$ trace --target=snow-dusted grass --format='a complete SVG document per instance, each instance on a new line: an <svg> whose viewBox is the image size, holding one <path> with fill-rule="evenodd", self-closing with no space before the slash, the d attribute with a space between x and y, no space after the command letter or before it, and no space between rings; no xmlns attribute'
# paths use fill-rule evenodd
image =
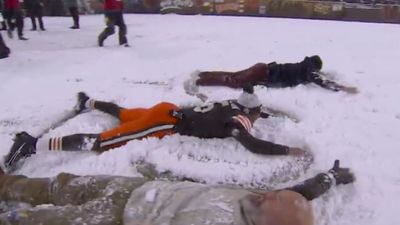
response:
<svg viewBox="0 0 400 225"><path fill-rule="evenodd" d="M11 58L0 60L0 127L0 155L5 155L12 143L12 135L22 129L36 135L64 112L74 106L75 94L82 90L97 99L110 100L127 107L148 107L161 101L169 101L180 105L200 103L199 100L185 94L181 84L193 70L240 70L258 62L297 62L307 55L319 54L324 60L324 70L333 73L335 79L343 83L358 86L361 92L354 96L326 91L312 85L277 90L258 87L256 91L265 105L290 112L301 118L301 122L296 124L289 120L276 119L257 121L255 135L265 139L293 146L308 145L315 156L315 162L306 174L301 174L300 180L331 167L335 159L342 159L342 166L350 166L357 174L356 184L335 189L313 203L319 224L369 224L392 225L399 224L400 220L396 215L400 198L400 167L398 150L400 145L400 112L399 99L400 77L398 71L398 61L400 57L400 27L396 25L262 18L160 15L125 15L131 48L118 47L117 36L110 37L103 48L96 47L97 34L103 29L102 16L82 16L82 30L69 30L71 18L45 18L47 32L25 32L30 41L5 40L12 50ZM19 173L31 176L53 176L60 172L69 172L77 174L115 174L129 176L138 175L131 162L142 159L156 164L159 169L169 169L181 175L190 175L211 183L225 182L249 185L257 185L269 179L282 168L286 176L296 176L299 168L295 167L290 173L287 166L296 161L287 157L264 157L251 154L233 140L202 140L174 135L161 140L152 139L132 142L120 148L98 155L88 152L46 152L38 150L38 154L29 159ZM49 134L55 136L84 132L98 132L113 127L118 121L98 112L91 112L79 116ZM213 101L237 97L240 92L224 88L201 88ZM144 85L137 81L159 81L163 85ZM278 183L271 187L282 187Z"/></svg>

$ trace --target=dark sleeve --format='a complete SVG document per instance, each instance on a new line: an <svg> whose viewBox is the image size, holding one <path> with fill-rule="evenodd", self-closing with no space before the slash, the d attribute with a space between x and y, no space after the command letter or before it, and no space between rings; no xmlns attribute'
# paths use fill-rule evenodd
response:
<svg viewBox="0 0 400 225"><path fill-rule="evenodd" d="M342 86L333 81L329 80L324 76L321 74L317 72L312 72L310 76L310 81L326 89L328 89L336 92L341 90L341 88Z"/></svg>
<svg viewBox="0 0 400 225"><path fill-rule="evenodd" d="M301 183L292 187L286 188L288 190L294 191L302 195L308 200L312 200L320 196L330 189L330 188L333 184L333 179L335 178L331 178L327 173L320 173L314 177L304 181Z"/></svg>
<svg viewBox="0 0 400 225"><path fill-rule="evenodd" d="M232 136L246 148L250 151L257 154L270 155L287 155L289 151L289 147L258 139L254 137L242 127L239 126L241 125L234 125L233 129L232 130Z"/></svg>

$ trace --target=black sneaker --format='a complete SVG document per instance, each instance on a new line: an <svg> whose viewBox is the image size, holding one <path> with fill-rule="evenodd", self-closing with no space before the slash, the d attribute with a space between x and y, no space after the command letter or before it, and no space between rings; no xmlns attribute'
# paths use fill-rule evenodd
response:
<svg viewBox="0 0 400 225"><path fill-rule="evenodd" d="M77 95L77 103L74 108L76 113L79 113L77 114L90 110L85 106L86 102L90 99L89 98L86 94L86 93L83 92L79 92Z"/></svg>
<svg viewBox="0 0 400 225"><path fill-rule="evenodd" d="M4 163L6 168L9 169L13 168L22 158L30 157L29 156L36 153L36 147L37 138L35 138L30 135L26 132L22 132L15 135L14 143L11 148L10 151L6 157Z"/></svg>

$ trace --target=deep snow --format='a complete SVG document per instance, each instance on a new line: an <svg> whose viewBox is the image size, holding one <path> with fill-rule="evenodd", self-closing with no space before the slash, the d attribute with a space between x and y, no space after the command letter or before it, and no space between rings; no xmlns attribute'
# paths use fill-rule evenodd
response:
<svg viewBox="0 0 400 225"><path fill-rule="evenodd" d="M76 92L84 90L94 98L113 101L127 107L148 107L161 101L169 101L180 105L201 103L198 99L185 94L181 84L193 70L239 70L250 66L257 62L297 62L307 55L319 54L324 59L324 70L332 73L335 80L359 87L360 93L356 95L333 93L312 85L281 89L255 88L264 105L293 113L302 120L298 124L284 118L257 121L255 135L273 141L293 146L308 145L315 156L315 162L306 173L302 173L298 181L331 167L335 158L342 159L342 165L351 167L357 175L357 182L353 185L336 188L313 203L319 224L377 224L394 225L400 223L400 219L396 214L399 206L400 180L399 146L400 121L398 61L400 57L400 26L395 24L380 24L262 18L166 15L125 15L131 48L118 47L117 36L110 37L103 48L96 47L96 37L103 28L103 16L82 16L82 30L69 30L71 18L45 18L47 32L25 32L30 40L26 42L4 38L12 51L11 57L0 61L0 101L2 108L0 115L0 155L5 155L12 143L12 135L19 131L25 130L35 135L73 106ZM30 158L18 173L30 176L53 176L60 172L68 172L78 174L112 174L128 176L138 175L131 162L142 159L157 164L158 169L169 169L178 174L193 176L210 183L223 182L257 186L273 177L272 173L282 170L286 177L296 177L301 167L288 168L297 160L286 157L264 157L251 154L233 140L201 140L189 137L170 136L161 140L132 141L126 146L98 155L88 152L47 152L39 150L38 154ZM54 136L83 132L98 132L112 127L118 121L98 112L90 112L77 117L47 135ZM224 88L201 88L213 101L238 97L240 92ZM269 187L281 187L285 184L271 183ZM146 85L142 81L162 83ZM26 20L26 31L30 25Z"/></svg>

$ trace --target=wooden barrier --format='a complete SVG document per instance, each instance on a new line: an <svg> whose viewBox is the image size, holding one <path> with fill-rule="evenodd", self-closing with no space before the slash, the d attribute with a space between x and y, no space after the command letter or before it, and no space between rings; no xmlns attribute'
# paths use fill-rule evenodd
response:
<svg viewBox="0 0 400 225"><path fill-rule="evenodd" d="M126 13L159 13L163 14L170 13L190 15L195 14L216 15L251 16L296 18L337 20L369 22L388 23L400 23L400 5L371 5L339 2L335 1L313 1L291 0L124 0ZM46 0L46 15L66 15L68 10L63 8L63 0ZM86 13L103 13L102 4L97 0L78 0Z"/></svg>

